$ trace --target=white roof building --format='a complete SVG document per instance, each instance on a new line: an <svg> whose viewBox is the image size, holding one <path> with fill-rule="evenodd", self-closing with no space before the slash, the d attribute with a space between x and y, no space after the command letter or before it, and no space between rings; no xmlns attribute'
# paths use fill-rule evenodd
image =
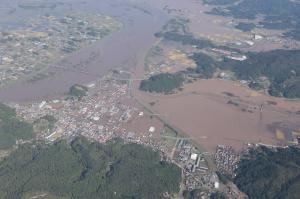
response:
<svg viewBox="0 0 300 199"><path fill-rule="evenodd" d="M215 188L218 189L219 189L219 185L220 187L219 182L215 182L214 185Z"/></svg>
<svg viewBox="0 0 300 199"><path fill-rule="evenodd" d="M198 156L198 154L194 153L191 154L191 159L194 160L196 160Z"/></svg>
<svg viewBox="0 0 300 199"><path fill-rule="evenodd" d="M149 129L150 134L151 133L154 133L155 131L155 127L151 126Z"/></svg>

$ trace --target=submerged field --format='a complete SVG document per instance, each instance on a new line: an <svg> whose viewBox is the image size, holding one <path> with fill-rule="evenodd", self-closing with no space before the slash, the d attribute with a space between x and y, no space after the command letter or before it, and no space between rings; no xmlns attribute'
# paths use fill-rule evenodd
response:
<svg viewBox="0 0 300 199"><path fill-rule="evenodd" d="M213 80L200 80L184 86L184 90L175 94L169 95L152 94L139 91L135 94L137 98L147 104L152 103L151 109L156 113L165 115L165 119L183 131L188 136L193 138L205 148L210 151L214 151L216 145L221 144L231 145L240 150L246 143L282 144L290 143L294 140L292 133L299 130L300 117L297 113L300 109L300 103L296 101L287 101L282 99L266 96L263 94L253 91L229 81ZM276 137L276 130L280 130L284 131L284 142ZM287 126L291 128L284 128Z"/></svg>

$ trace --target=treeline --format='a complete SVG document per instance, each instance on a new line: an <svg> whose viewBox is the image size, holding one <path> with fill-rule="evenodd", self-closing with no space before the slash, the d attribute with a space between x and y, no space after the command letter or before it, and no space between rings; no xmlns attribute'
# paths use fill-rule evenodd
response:
<svg viewBox="0 0 300 199"><path fill-rule="evenodd" d="M194 53L190 58L194 60L197 65L196 69L194 71L200 75L200 77L205 78L212 78L215 71L218 66L218 63L211 57L203 53ZM190 68L189 71L192 71Z"/></svg>
<svg viewBox="0 0 300 199"><path fill-rule="evenodd" d="M290 148L272 149L264 147L261 147L257 149L252 149L248 155L242 159L238 166L237 175L234 180L235 184L239 187L240 190L244 192L248 195L250 199L298 199L300 194L300 149L291 147Z"/></svg>
<svg viewBox="0 0 300 199"><path fill-rule="evenodd" d="M16 143L16 140L23 139L30 139L33 135L33 130L32 125L19 119L16 115L16 111L12 108L9 107L4 104L0 103L0 149L5 149L10 147Z"/></svg>
<svg viewBox="0 0 300 199"><path fill-rule="evenodd" d="M82 99L82 97L86 96L88 89L87 87L82 85L76 84L72 86L71 86L69 90L68 95L73 98L80 99L78 100Z"/></svg>
<svg viewBox="0 0 300 199"><path fill-rule="evenodd" d="M287 98L300 98L300 50L272 50L274 51L260 52L249 52L245 55L247 55L248 59L244 61L237 61L225 58L224 61L219 64L220 68L224 69L228 69L233 71L239 79L251 80L255 80L258 78L263 76L268 78L271 84L269 88L269 93L274 96L283 96Z"/></svg>
<svg viewBox="0 0 300 199"><path fill-rule="evenodd" d="M142 80L140 84L140 90L151 92L164 93L166 94L171 93L175 90L180 88L183 84L184 80L183 74L179 73L172 74L170 73L159 73L161 74L154 75L150 77L150 78L146 80Z"/></svg>
<svg viewBox="0 0 300 199"><path fill-rule="evenodd" d="M195 199L204 198L206 197L202 196L208 194L206 193L207 191L199 189L193 189L195 190L187 191L187 190L183 192L183 195L184 199ZM210 193L209 199L227 199L227 198L224 193L217 191L216 192Z"/></svg>
<svg viewBox="0 0 300 199"><path fill-rule="evenodd" d="M270 86L268 89L270 95L279 97L294 98L300 98L300 50L272 50L274 51L260 52L250 52L246 53L247 59L243 61L239 61L230 59L225 57L222 61L217 61L206 55L202 53L195 53L191 58L197 63L197 67L196 72L199 73L206 78L210 78L217 68L225 70L229 70L233 71L238 79L248 80L250 82L249 86L256 89L263 88L256 81L261 77L267 77L270 82Z"/></svg>
<svg viewBox="0 0 300 199"><path fill-rule="evenodd" d="M248 32L254 29L256 26L254 23L247 23L241 22L239 23L234 27L245 32Z"/></svg>
<svg viewBox="0 0 300 199"><path fill-rule="evenodd" d="M179 18L175 18L170 20L164 25L164 26L162 31L155 33L155 36L159 38L163 38L165 40L170 41L179 42L184 45L191 45L195 46L200 49L211 47L215 47L215 46L211 41L201 38L195 38L194 35L189 32L187 24L189 21L185 19Z"/></svg>
<svg viewBox="0 0 300 199"><path fill-rule="evenodd" d="M264 52L246 52L247 59L243 61L238 61L225 57L221 60L216 60L210 56L201 52L193 54L190 58L196 62L198 68L194 69L190 69L181 72L194 77L207 78L212 78L217 69L228 70L233 71L238 79L249 81L249 87L256 89L267 89L270 95L278 97L295 98L300 98L300 50L283 50L283 49ZM240 50L224 46L219 46L206 39L200 38L195 38L192 34L187 31L186 24L189 21L176 20L172 20L166 24L166 25L162 31L155 35L169 41L179 42L184 45L196 46L199 49L212 48L216 48L234 52L241 53ZM156 75L147 80L143 81L139 89L152 92L170 92L176 88L180 87L181 77L179 82L175 81L177 75L164 75ZM240 29L249 30L255 27L255 24L247 23L239 23ZM243 6L250 4L250 11L253 2L259 5L261 1L248 2L248 0L243 0L238 5ZM265 3L263 3L263 8L257 13L266 12ZM260 81L260 78L266 78L270 83L270 87L267 82ZM285 0L281 3L284 4L283 9L287 9ZM205 2L208 3L219 2L220 0ZM273 4L270 13L275 12ZM275 0L275 4L279 6L278 0ZM172 87L172 82L176 83ZM300 3L298 7L300 11ZM224 3L228 1L221 1Z"/></svg>
<svg viewBox="0 0 300 199"><path fill-rule="evenodd" d="M48 193L53 196L77 199L89 198L90 199L106 198L113 199L136 199L140 198L147 199L156 199L165 198L164 194L176 194L179 190L179 186L181 179L181 171L176 165L161 161L159 154L151 149L135 144L125 144L120 140L114 140L106 144L92 143L83 138L77 138L69 144L64 141L60 141L52 145L23 145L0 163L0 198L7 199L21 199L25 194L32 193Z"/></svg>
<svg viewBox="0 0 300 199"><path fill-rule="evenodd" d="M50 115L45 115L38 119L33 122L34 129L40 131L46 131L50 130L50 131L54 129L55 125L55 124L57 121L57 120L54 116Z"/></svg>
<svg viewBox="0 0 300 199"><path fill-rule="evenodd" d="M202 53L194 53L190 58L194 60L197 65L196 69L191 69L191 68L184 72L174 74L164 73L152 76L147 80L141 81L140 89L146 91L168 93L181 86L184 81L182 74L184 73L189 75L196 74L201 78L212 78L217 69L228 70L232 71L238 79L250 81L249 86L254 89L262 89L263 87L259 82L259 78L266 77L271 85L267 88L270 95L278 97L295 98L300 98L300 50L272 50L274 51L260 52L250 52L246 53L247 59L243 61L238 61L225 57L220 61L214 59L209 55Z"/></svg>
<svg viewBox="0 0 300 199"><path fill-rule="evenodd" d="M175 32L167 32L163 33L156 33L155 36L160 38L161 37L169 41L179 42L184 45L191 45L195 46L200 49L211 47L215 47L215 46L211 41L201 38L196 38L191 34L182 34Z"/></svg>
<svg viewBox="0 0 300 199"><path fill-rule="evenodd" d="M171 19L164 27L162 31L155 33L155 37L160 38L162 38L167 41L179 42L183 45L188 45L193 46L199 49L212 48L220 48L226 50L233 50L237 52L240 52L240 50L231 48L232 47L224 46L220 46L215 44L211 41L207 39L199 37L195 37L193 34L188 31L188 27L186 24L190 21L182 19L178 19L174 18L176 19Z"/></svg>
<svg viewBox="0 0 300 199"><path fill-rule="evenodd" d="M264 1L256 0L243 0L239 1L233 0L203 0L203 2L209 4L218 6L208 13L219 15L227 16L231 16L235 18L245 19L249 19L251 20L256 18L259 16L264 16L263 20L260 23L264 28L273 29L287 30L288 31L286 35L294 39L300 40L299 32L300 30L300 6L299 2L295 1L287 0L262 0Z"/></svg>

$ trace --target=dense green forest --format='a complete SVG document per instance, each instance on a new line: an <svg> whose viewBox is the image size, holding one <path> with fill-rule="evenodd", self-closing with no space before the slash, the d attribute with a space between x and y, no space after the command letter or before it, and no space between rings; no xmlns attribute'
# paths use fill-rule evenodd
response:
<svg viewBox="0 0 300 199"><path fill-rule="evenodd" d="M215 71L218 66L218 63L211 57L203 53L194 53L190 58L194 60L197 65L195 72L199 74L201 78L212 78Z"/></svg>
<svg viewBox="0 0 300 199"><path fill-rule="evenodd" d="M57 120L54 116L50 115L45 115L38 119L33 122L34 129L38 131L46 131L50 130L50 131L54 129L55 125L55 124L57 121Z"/></svg>
<svg viewBox="0 0 300 199"><path fill-rule="evenodd" d="M249 52L245 55L247 55L248 59L244 61L237 61L229 59L224 59L224 61L219 64L220 68L225 69L229 69L233 71L239 79L251 80L255 80L260 77L264 76L268 78L271 84L269 89L269 93L274 96L283 96L289 98L300 98L300 50L272 50L274 51L260 52Z"/></svg>
<svg viewBox="0 0 300 199"><path fill-rule="evenodd" d="M210 199L226 199L225 193L224 195L222 192L217 191L217 192L212 193L210 197Z"/></svg>
<svg viewBox="0 0 300 199"><path fill-rule="evenodd" d="M16 143L16 140L21 139L30 139L33 135L33 130L32 125L26 122L22 121L18 118L16 117L16 113L14 109L9 107L4 104L0 103L0 149L5 149L10 147Z"/></svg>
<svg viewBox="0 0 300 199"><path fill-rule="evenodd" d="M298 199L300 194L300 148L282 148L277 150L264 147L261 147L257 149L252 149L249 154L240 161L237 171L237 175L234 181L241 191L245 192L249 197L251 199Z"/></svg>
<svg viewBox="0 0 300 199"><path fill-rule="evenodd" d="M142 80L140 84L140 90L152 92L165 93L165 94L173 92L176 89L178 89L183 85L184 79L183 75L180 73L171 74L169 73L163 73L155 75L154 75L150 77L150 78L146 80Z"/></svg>
<svg viewBox="0 0 300 199"><path fill-rule="evenodd" d="M4 159L0 164L0 199L18 199L29 193L48 193L54 196L62 197L70 199L96 199L101 198L106 199L158 199L163 198L166 193L173 194L179 192L179 184L181 180L181 170L175 165L162 161L158 153L137 144L125 144L120 140L113 140L106 144L92 143L81 137L75 139L69 144L64 141L60 141L52 145L22 145L9 156Z"/></svg>
<svg viewBox="0 0 300 199"><path fill-rule="evenodd" d="M245 32L248 32L252 30L256 27L256 25L252 23L248 23L240 22L239 24L234 27Z"/></svg>
<svg viewBox="0 0 300 199"><path fill-rule="evenodd" d="M218 5L209 13L214 14L227 16L231 16L235 18L248 19L254 19L259 16L264 16L262 21L260 23L264 28L273 29L287 30L286 36L289 36L295 39L300 39L299 33L300 29L300 5L298 1L284 0L243 0L239 1L233 0L203 0L203 2L209 4L214 5Z"/></svg>
<svg viewBox="0 0 300 199"><path fill-rule="evenodd" d="M201 74L206 78L210 78L217 68L225 70L229 70L233 71L238 79L248 80L252 83L249 84L250 87L257 89L261 88L259 84L255 82L258 78L263 77L267 77L270 82L269 93L273 96L291 98L300 98L300 50L272 50L274 51L258 52L250 52L246 53L247 59L243 61L239 61L230 59L225 57L222 61L217 61L202 53L196 53L191 57L197 64L197 68L196 72Z"/></svg>
<svg viewBox="0 0 300 199"><path fill-rule="evenodd" d="M201 197L201 194L202 190L198 189L194 189L196 190L187 191L186 189L183 193L183 195L184 199L196 199Z"/></svg>
<svg viewBox="0 0 300 199"><path fill-rule="evenodd" d="M69 90L69 93L68 93L70 97L74 97L75 98L80 99L85 96L86 96L88 89L88 88L82 85L76 84L72 86L71 86Z"/></svg>

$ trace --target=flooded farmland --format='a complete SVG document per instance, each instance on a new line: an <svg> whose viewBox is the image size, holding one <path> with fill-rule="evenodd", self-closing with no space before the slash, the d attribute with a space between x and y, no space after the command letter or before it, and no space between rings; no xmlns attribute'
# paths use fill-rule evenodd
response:
<svg viewBox="0 0 300 199"><path fill-rule="evenodd" d="M200 143L204 148L210 151L214 151L216 145L221 144L229 145L233 146L237 149L241 149L247 143L262 143L270 145L280 144L276 137L275 130L269 127L279 123L284 123L289 126L296 125L294 130L296 131L300 122L300 115L296 115L300 108L300 103L296 101L288 101L281 99L267 96L250 90L243 86L238 85L231 81L215 80L200 80L185 86L183 91L172 95L162 95L140 92L136 92L136 97L151 108L155 113L165 115L164 119L181 130L188 136ZM263 106L261 111L261 104Z"/></svg>
<svg viewBox="0 0 300 199"><path fill-rule="evenodd" d="M133 77L139 79L144 76L144 58L150 48L154 45L157 40L154 36L171 17L184 17L190 19L190 29L193 34L204 37L213 36L212 40L222 42L236 38L247 39L253 37L232 28L231 19L218 17L204 14L210 8L194 1L165 1L155 0L151 1L113 0L93 0L81 1L69 0L56 12L61 12L61 9L86 11L104 14L116 18L124 25L120 30L111 34L89 46L85 47L50 65L43 76L33 76L30 81L26 80L17 82L7 87L0 89L0 101L9 102L22 102L56 98L64 95L73 84L85 84L92 82L105 75L111 70L118 69L133 72ZM155 112L164 115L166 121L182 130L187 135L193 138L211 152L217 144L226 144L240 148L247 142L261 142L267 144L279 144L275 132L290 124L293 126L300 123L299 115L295 113L300 110L300 102L288 101L259 94L237 85L233 82L229 82L217 80L201 80L185 86L184 91L174 95L155 95L138 91L139 86L135 85L135 97L146 104L154 102L154 106L149 107ZM247 50L265 50L273 48L271 41L258 42ZM1 9L8 13L14 11L20 1L15 1L0 0L2 2L9 2L9 9ZM291 136L286 133L286 138L291 142ZM222 35L212 34L216 32L225 33ZM9 28L4 24L0 22L2 27ZM143 129L142 124L141 127L132 127ZM228 93L234 95L228 97ZM20 22L13 25L18 26ZM277 47L277 43L273 44Z"/></svg>
<svg viewBox="0 0 300 199"><path fill-rule="evenodd" d="M169 18L174 17L182 17L190 19L190 30L197 36L203 36L212 35L212 40L229 40L236 37L241 39L251 37L251 34L243 38L243 33L237 31L228 25L231 19L218 17L204 13L211 8L198 2L190 1L160 1L156 0L150 1L132 1L128 0L124 1L118 0L113 1L105 0L91 0L83 1L69 0L64 2L58 1L52 1L47 5L51 12L57 13L73 11L86 11L104 14L115 18L121 22L124 26L118 31L113 33L90 46L88 46L65 57L50 65L47 70L40 74L36 74L26 80L17 82L3 89L0 89L0 101L29 101L60 96L66 92L70 86L76 83L81 84L91 82L104 75L110 70L115 69L134 70L135 67L143 68L145 54L153 45L156 40L153 34L159 31ZM21 6L26 6L29 1L15 1L1 0L7 6L0 7L2 19L0 21L1 28L9 28L22 24L22 19L18 16L23 16L24 20L33 13L39 16L39 12L32 12L32 10L19 11ZM40 10L40 12L47 13L47 7ZM223 32L223 36L213 34L216 32ZM144 75L140 73L139 78Z"/></svg>

